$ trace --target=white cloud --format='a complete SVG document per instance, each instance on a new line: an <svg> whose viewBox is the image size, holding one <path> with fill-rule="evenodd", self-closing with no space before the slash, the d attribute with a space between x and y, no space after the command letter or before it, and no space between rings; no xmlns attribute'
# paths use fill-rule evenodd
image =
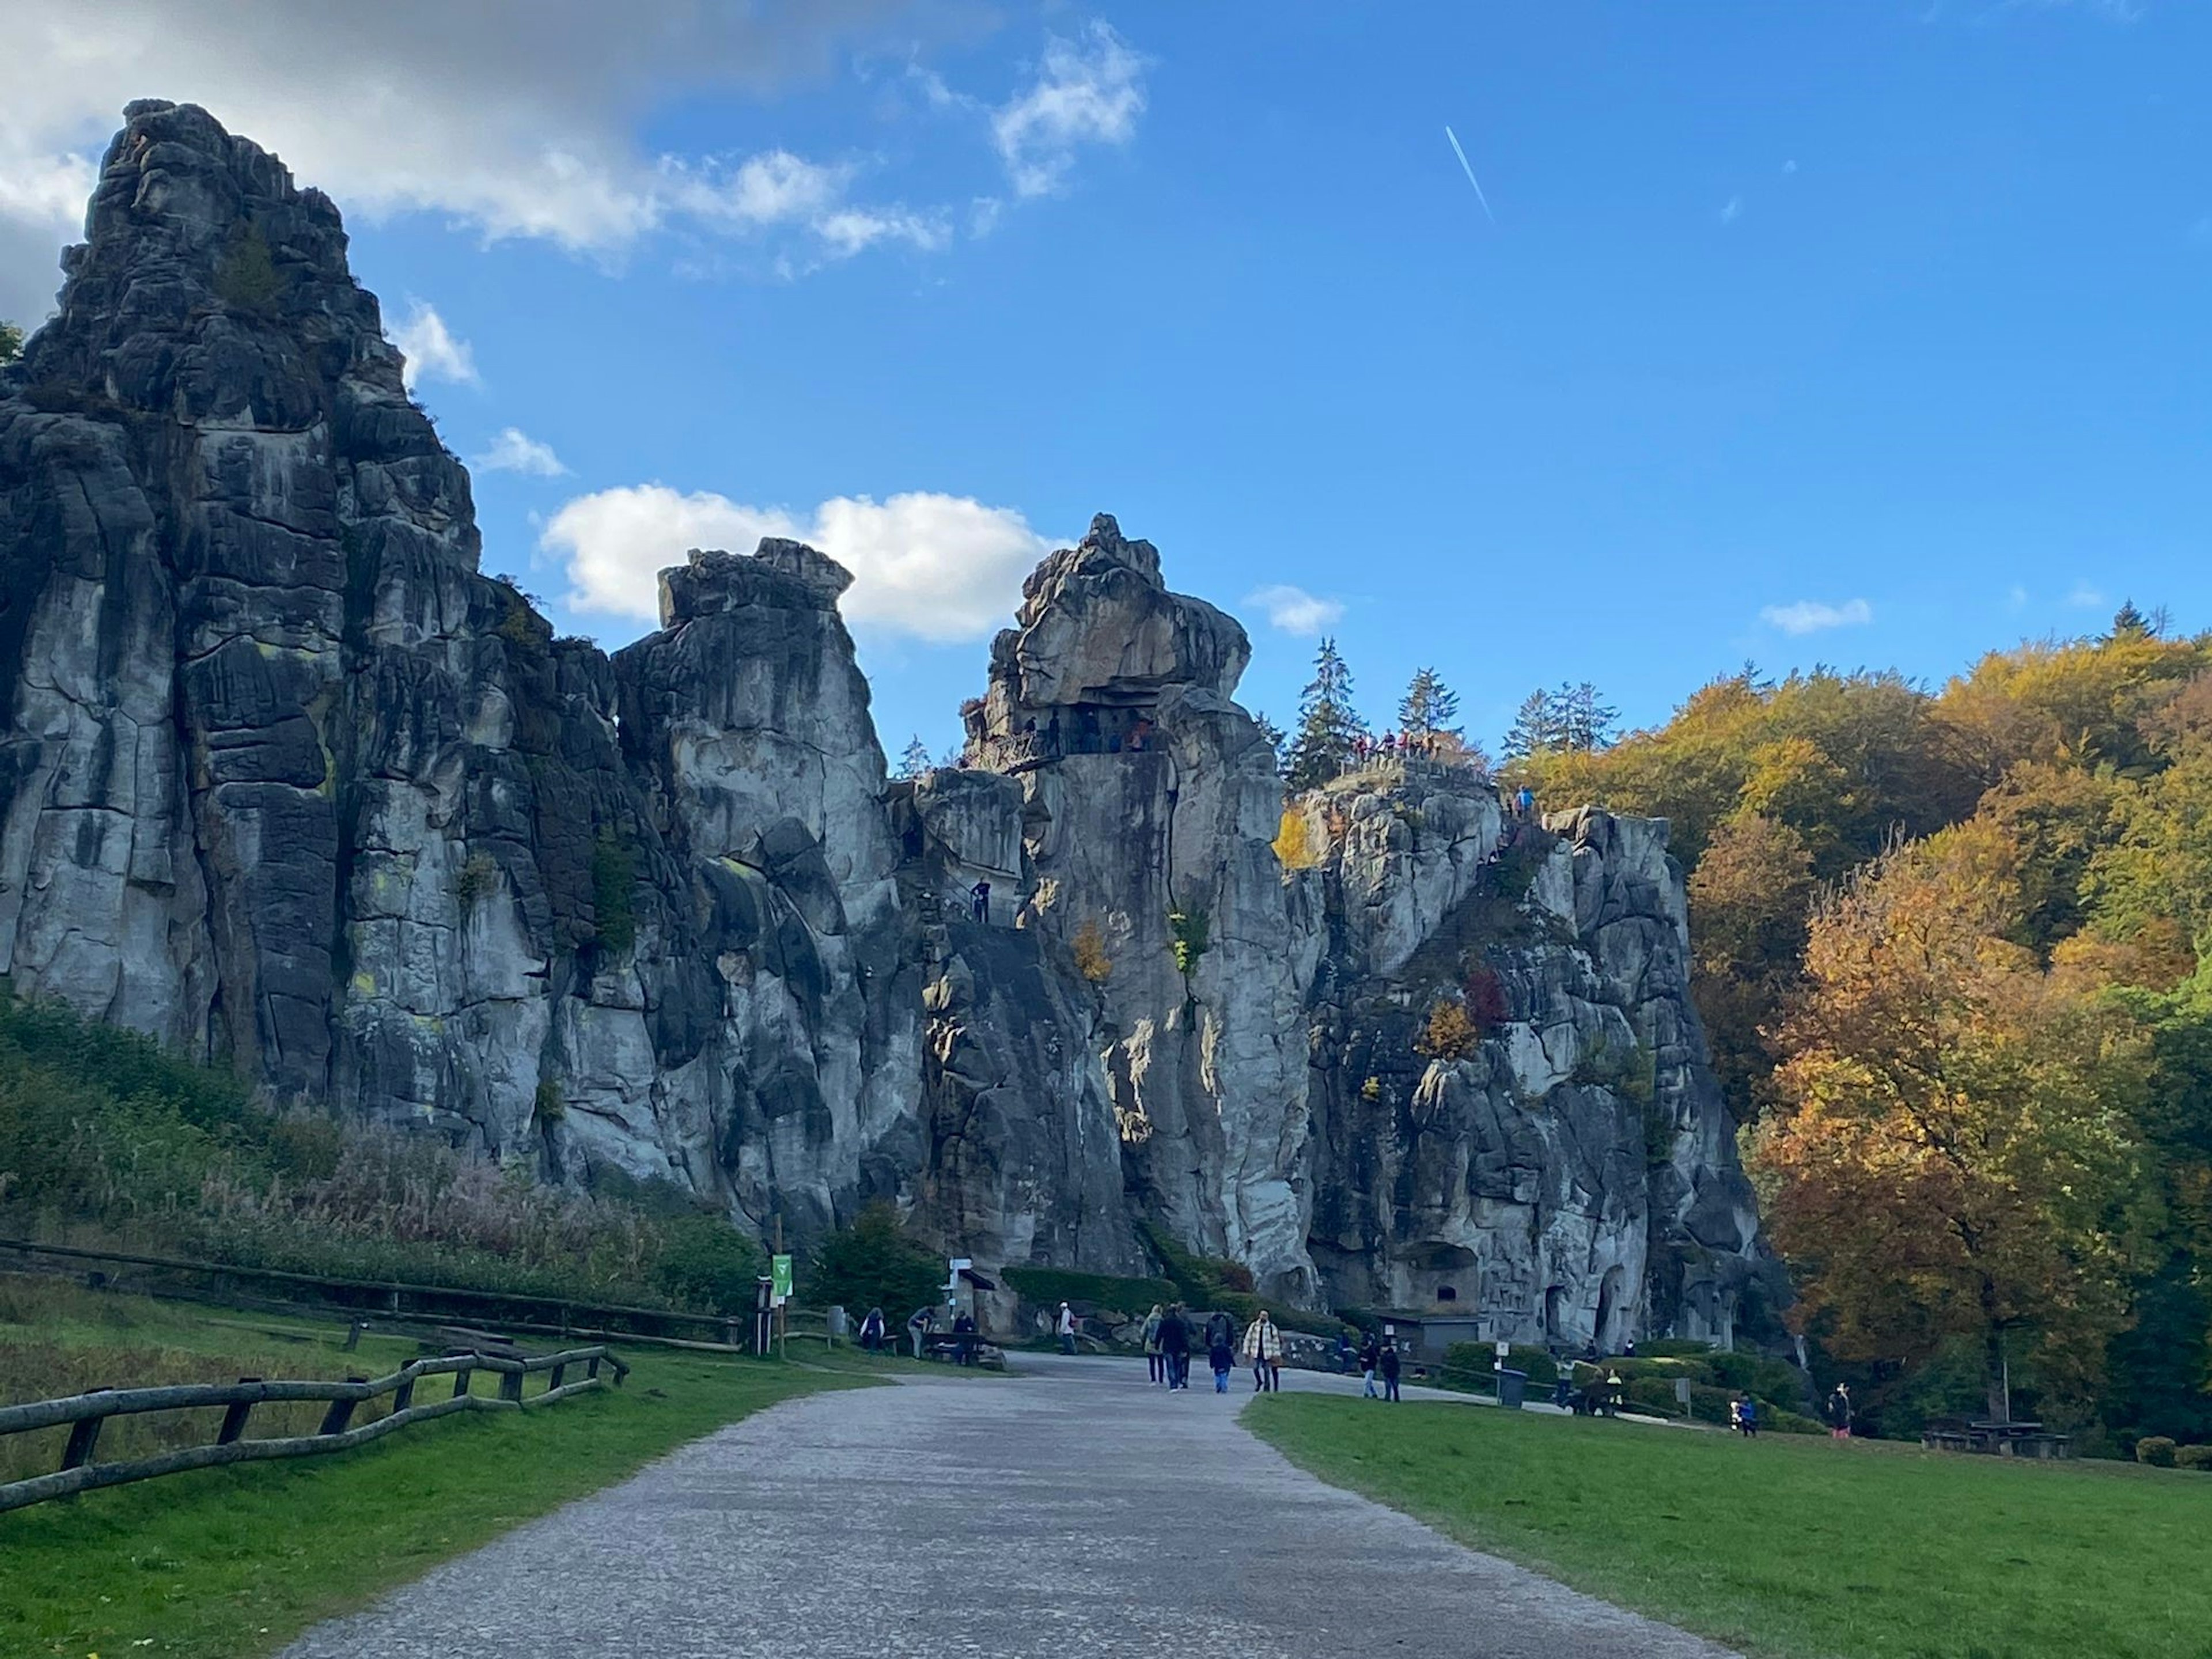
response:
<svg viewBox="0 0 2212 1659"><path fill-rule="evenodd" d="M1795 159L1785 160L1781 171L1785 176L1796 174L1799 171L1799 164Z"/></svg>
<svg viewBox="0 0 2212 1659"><path fill-rule="evenodd" d="M478 471L509 471L548 477L565 475L569 471L549 444L532 439L516 427L508 426L498 432L488 451L471 463Z"/></svg>
<svg viewBox="0 0 2212 1659"><path fill-rule="evenodd" d="M470 386L481 385L469 344L453 335L438 312L429 303L413 300L406 319L389 328L390 338L405 357L402 380L410 392L422 380L443 380Z"/></svg>
<svg viewBox="0 0 2212 1659"><path fill-rule="evenodd" d="M843 207L857 168L810 162L778 149L739 161L702 155L672 160L641 149L635 134L657 107L682 98L763 93L836 69L845 49L895 37L908 42L956 27L936 8L909 0L811 0L807 5L701 5L695 0L233 0L194 8L187 27L172 0L8 0L8 46L0 60L0 311L34 321L57 283L52 256L80 222L99 152L130 100L152 94L203 103L227 126L279 154L301 181L324 188L351 214L436 211L489 238L540 237L570 251L614 258L652 230L682 227L733 236L778 227L804 234ZM871 209L894 223L900 209Z"/></svg>
<svg viewBox="0 0 2212 1659"><path fill-rule="evenodd" d="M1765 607L1759 612L1762 620L1785 633L1796 636L1838 627L1867 624L1873 619L1872 607L1864 599L1853 599L1838 605L1804 599L1787 605Z"/></svg>
<svg viewBox="0 0 2212 1659"><path fill-rule="evenodd" d="M1048 43L1036 82L992 113L993 135L1018 197L1052 194L1060 187L1080 146L1092 143L1118 145L1130 142L1147 101L1142 80L1145 61L1105 21L1094 20L1077 40L1054 36Z"/></svg>
<svg viewBox="0 0 2212 1659"><path fill-rule="evenodd" d="M1024 576L1052 546L1018 512L940 493L911 492L878 501L866 496L833 498L803 517L782 507L750 506L710 492L683 493L658 483L603 490L571 500L546 522L540 547L562 557L573 588L568 601L579 609L650 621L658 619L657 576L696 546L750 553L763 535L800 538L839 561L855 577L840 607L853 625L940 642L979 639L1011 620Z"/></svg>
<svg viewBox="0 0 2212 1659"><path fill-rule="evenodd" d="M1243 603L1261 609L1273 627L1294 635L1311 637L1319 634L1342 617L1344 608L1340 601L1317 597L1296 586L1279 584L1261 587L1247 595Z"/></svg>
<svg viewBox="0 0 2212 1659"><path fill-rule="evenodd" d="M2069 606L2086 609L2101 607L2108 602L2106 594L2087 582L2075 584L2067 596L2066 602Z"/></svg>
<svg viewBox="0 0 2212 1659"><path fill-rule="evenodd" d="M1741 216L1743 210L1743 200L1741 195L1732 195L1719 212L1719 221L1724 226L1732 225Z"/></svg>

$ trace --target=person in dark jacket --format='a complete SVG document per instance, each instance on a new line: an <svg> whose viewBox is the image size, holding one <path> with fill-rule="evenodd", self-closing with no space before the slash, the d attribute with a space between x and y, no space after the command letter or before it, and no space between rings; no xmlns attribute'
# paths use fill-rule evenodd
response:
<svg viewBox="0 0 2212 1659"><path fill-rule="evenodd" d="M1853 1406L1847 1386L1839 1381L1828 1398L1824 1411L1833 1439L1846 1440L1851 1437Z"/></svg>
<svg viewBox="0 0 2212 1659"><path fill-rule="evenodd" d="M1379 1358L1379 1371L1384 1385L1384 1399L1389 1401L1399 1401L1401 1360L1397 1343L1394 1340L1383 1345Z"/></svg>
<svg viewBox="0 0 2212 1659"><path fill-rule="evenodd" d="M1381 1397L1376 1382L1380 1355L1380 1342L1371 1331L1364 1336L1359 1351L1358 1361L1363 1377L1363 1397L1373 1399Z"/></svg>
<svg viewBox="0 0 2212 1659"><path fill-rule="evenodd" d="M1161 1353L1165 1365L1167 1387L1170 1391L1187 1390L1189 1364L1189 1330L1179 1303L1168 1309L1163 1318L1159 1331Z"/></svg>
<svg viewBox="0 0 2212 1659"><path fill-rule="evenodd" d="M1226 1394L1229 1390L1229 1376L1235 1366L1235 1353L1233 1343L1233 1328L1224 1316L1218 1315L1208 1322L1207 1335L1209 1362L1213 1376L1216 1394Z"/></svg>
<svg viewBox="0 0 2212 1659"><path fill-rule="evenodd" d="M866 1352L879 1352L884 1347L886 1338L886 1321L882 1309L878 1306L871 1309L861 1322L859 1334L860 1346Z"/></svg>

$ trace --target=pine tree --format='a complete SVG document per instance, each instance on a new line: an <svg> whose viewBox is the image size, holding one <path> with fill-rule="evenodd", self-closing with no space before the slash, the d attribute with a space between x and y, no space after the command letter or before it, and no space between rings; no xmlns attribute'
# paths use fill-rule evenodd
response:
<svg viewBox="0 0 2212 1659"><path fill-rule="evenodd" d="M1554 708L1552 694L1540 688L1531 693L1521 704L1504 740L1503 751L1508 761L1522 759L1560 747L1560 719Z"/></svg>
<svg viewBox="0 0 2212 1659"><path fill-rule="evenodd" d="M1399 706L1399 722L1403 733L1410 738L1462 736L1461 728L1455 723L1458 710L1458 695L1449 689L1434 669L1423 666L1416 671Z"/></svg>
<svg viewBox="0 0 2212 1659"><path fill-rule="evenodd" d="M2141 640L2151 637L2157 631L2152 621L2136 607L2130 599L2125 599L2113 618L2109 637L2115 640Z"/></svg>
<svg viewBox="0 0 2212 1659"><path fill-rule="evenodd" d="M1571 686L1564 684L1553 698L1557 724L1557 747L1582 751L1597 750L1609 747L1613 740L1613 729L1618 720L1618 709L1601 702L1594 684L1586 681Z"/></svg>
<svg viewBox="0 0 2212 1659"><path fill-rule="evenodd" d="M917 732L903 750L894 776L902 779L915 779L932 769L933 765L927 745Z"/></svg>
<svg viewBox="0 0 2212 1659"><path fill-rule="evenodd" d="M1285 770L1287 738L1283 729L1263 713L1255 713L1252 717L1261 735L1267 741L1273 755L1275 769L1279 776Z"/></svg>
<svg viewBox="0 0 2212 1659"><path fill-rule="evenodd" d="M1356 742L1367 730L1351 704L1352 678L1332 638L1323 638L1316 655L1314 677L1301 696L1299 728L1288 753L1285 777L1293 788L1316 788L1349 769L1354 757Z"/></svg>

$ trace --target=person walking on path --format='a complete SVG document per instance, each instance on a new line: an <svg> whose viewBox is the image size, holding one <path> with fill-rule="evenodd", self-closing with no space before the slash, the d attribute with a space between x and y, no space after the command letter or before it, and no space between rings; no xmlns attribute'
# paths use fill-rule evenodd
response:
<svg viewBox="0 0 2212 1659"><path fill-rule="evenodd" d="M1165 1382L1166 1375L1161 1343L1163 1310L1161 1304L1153 1304L1143 1327L1143 1345L1148 1363L1148 1381L1157 1386Z"/></svg>
<svg viewBox="0 0 2212 1659"><path fill-rule="evenodd" d="M1756 1398L1746 1394L1740 1404L1740 1421L1742 1433L1747 1439L1755 1438L1758 1431Z"/></svg>
<svg viewBox="0 0 2212 1659"><path fill-rule="evenodd" d="M865 1352L879 1352L884 1346L886 1322L882 1309L878 1306L871 1309L862 1321L859 1334L860 1345Z"/></svg>
<svg viewBox="0 0 2212 1659"><path fill-rule="evenodd" d="M1166 1385L1170 1391L1187 1391L1189 1361L1189 1332L1178 1304L1168 1309L1159 1329L1159 1341L1165 1370Z"/></svg>
<svg viewBox="0 0 2212 1659"><path fill-rule="evenodd" d="M1226 1394L1229 1390L1229 1376L1235 1365L1233 1341L1233 1327L1225 1315L1217 1313L1208 1322L1207 1334L1209 1361L1213 1375L1216 1394Z"/></svg>
<svg viewBox="0 0 2212 1659"><path fill-rule="evenodd" d="M1830 1395L1826 1404L1825 1412L1832 1439L1847 1440L1850 1438L1853 1408L1847 1385L1839 1382Z"/></svg>
<svg viewBox="0 0 2212 1659"><path fill-rule="evenodd" d="M1397 1343L1394 1340L1383 1345L1379 1358L1379 1370L1384 1384L1384 1397L1387 1401L1396 1402L1400 1401L1400 1382L1401 1359Z"/></svg>
<svg viewBox="0 0 2212 1659"><path fill-rule="evenodd" d="M1381 1397L1376 1382L1380 1353L1378 1339L1370 1332L1364 1336L1359 1351L1358 1363L1363 1376L1363 1396L1371 1400Z"/></svg>
<svg viewBox="0 0 2212 1659"><path fill-rule="evenodd" d="M1073 1355L1076 1352L1076 1319L1068 1303L1063 1299L1059 1305L1056 1325L1059 1345L1063 1354Z"/></svg>
<svg viewBox="0 0 2212 1659"><path fill-rule="evenodd" d="M1254 1364L1255 1391L1279 1391L1279 1373L1283 1349L1280 1334L1267 1310L1262 1308L1245 1334L1243 1346L1244 1356Z"/></svg>

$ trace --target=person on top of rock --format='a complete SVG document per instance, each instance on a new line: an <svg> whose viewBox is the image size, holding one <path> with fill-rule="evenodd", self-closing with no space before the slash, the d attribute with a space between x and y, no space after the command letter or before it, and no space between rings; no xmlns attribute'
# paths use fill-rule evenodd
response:
<svg viewBox="0 0 2212 1659"><path fill-rule="evenodd" d="M1853 1407L1847 1384L1838 1382L1826 1401L1824 1411L1833 1439L1846 1440L1850 1439Z"/></svg>
<svg viewBox="0 0 2212 1659"><path fill-rule="evenodd" d="M1059 1305L1056 1322L1056 1331L1060 1349L1064 1354L1073 1355L1076 1352L1076 1319L1068 1303L1063 1299Z"/></svg>
<svg viewBox="0 0 2212 1659"><path fill-rule="evenodd" d="M1380 1397L1376 1384L1376 1374L1380 1354L1380 1344L1376 1336L1370 1331L1364 1336L1358 1352L1358 1362L1363 1378L1363 1394L1365 1398L1373 1399Z"/></svg>
<svg viewBox="0 0 2212 1659"><path fill-rule="evenodd" d="M1525 818L1533 816L1534 799L1532 790L1525 785L1517 789L1515 798L1516 808L1520 816Z"/></svg>
<svg viewBox="0 0 2212 1659"><path fill-rule="evenodd" d="M1166 1376L1166 1385L1170 1391L1188 1390L1190 1337L1188 1328L1182 1316L1181 1304L1170 1307L1163 1319L1159 1332L1159 1340Z"/></svg>
<svg viewBox="0 0 2212 1659"><path fill-rule="evenodd" d="M977 882L971 889L969 894L971 902L973 918L976 922L988 924L991 884L987 878Z"/></svg>
<svg viewBox="0 0 2212 1659"><path fill-rule="evenodd" d="M1143 1345L1148 1363L1148 1382L1156 1386L1165 1382L1165 1369L1161 1343L1161 1334L1164 1316L1162 1305L1154 1304L1144 1323L1142 1336Z"/></svg>
<svg viewBox="0 0 2212 1659"><path fill-rule="evenodd" d="M1379 1356L1378 1369L1384 1385L1384 1400L1390 1402L1399 1402L1401 1357L1396 1340L1393 1340L1383 1344Z"/></svg>
<svg viewBox="0 0 2212 1659"><path fill-rule="evenodd" d="M1283 1346L1280 1334L1266 1309L1261 1309L1245 1333L1242 1345L1243 1355L1254 1366L1255 1391L1279 1391Z"/></svg>

